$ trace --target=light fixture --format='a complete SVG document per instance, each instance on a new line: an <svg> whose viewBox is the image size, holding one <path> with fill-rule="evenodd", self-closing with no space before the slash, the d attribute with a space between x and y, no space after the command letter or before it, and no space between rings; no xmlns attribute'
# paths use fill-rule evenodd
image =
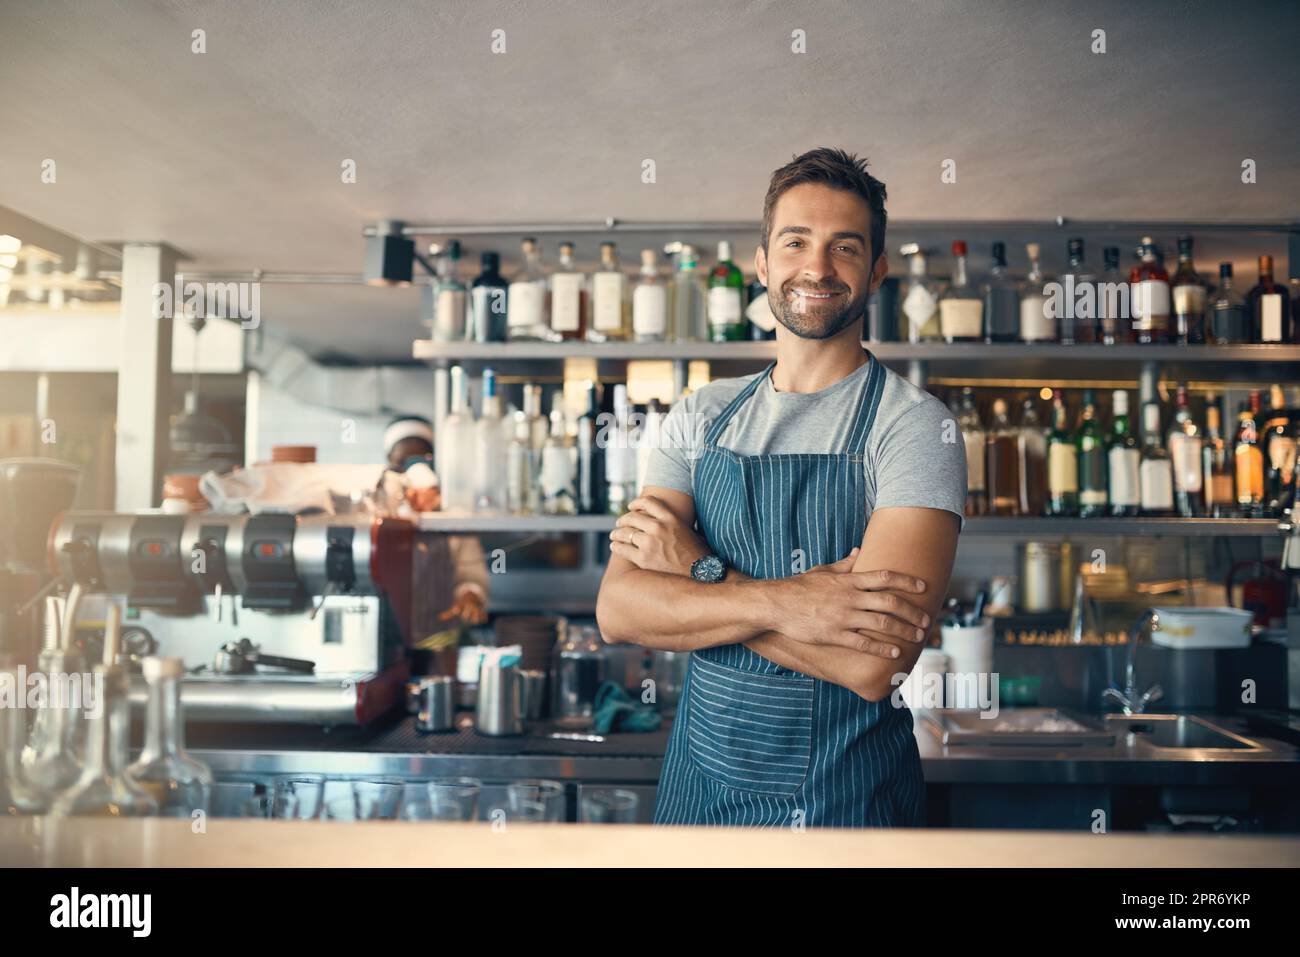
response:
<svg viewBox="0 0 1300 957"><path fill-rule="evenodd" d="M365 237L365 252L363 278L368 285L409 285L412 281L415 252L414 240L402 236L402 223L395 221L387 221L380 224L375 235Z"/></svg>

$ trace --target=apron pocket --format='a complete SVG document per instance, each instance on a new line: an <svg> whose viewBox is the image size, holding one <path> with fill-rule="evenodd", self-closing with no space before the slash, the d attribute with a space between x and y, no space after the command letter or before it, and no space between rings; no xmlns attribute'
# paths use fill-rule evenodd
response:
<svg viewBox="0 0 1300 957"><path fill-rule="evenodd" d="M804 782L810 765L814 695L814 680L807 676L765 675L743 671L693 655L687 731L690 757L701 773L728 787L750 792L784 796L792 796Z"/></svg>

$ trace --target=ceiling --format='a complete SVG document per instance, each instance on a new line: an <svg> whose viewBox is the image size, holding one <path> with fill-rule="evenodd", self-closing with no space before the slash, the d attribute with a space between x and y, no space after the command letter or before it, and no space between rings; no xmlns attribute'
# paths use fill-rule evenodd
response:
<svg viewBox="0 0 1300 957"><path fill-rule="evenodd" d="M362 224L376 220L508 222L605 218L756 220L769 173L796 152L818 145L838 145L866 154L889 188L891 219L1300 219L1299 7L1296 3L1120 2L1049 6L1035 3L820 2L423 2L48 0L4 5L0 54L0 204L85 239L167 241L192 256L187 269L360 272ZM419 335L417 291L338 286L267 286L261 295L264 327L314 350L364 359L409 357L411 339ZM1257 161L1258 183L1239 182L1244 158ZM41 162L56 159L57 183L41 183ZM943 160L956 160L957 183L940 183ZM1093 29L1106 30L1107 53L1091 53ZM206 54L190 52L194 29L206 30ZM790 52L794 29L806 31L807 53ZM357 183L341 183L341 163L356 161ZM640 182L645 158L655 159L657 182ZM495 29L505 30L506 53L489 51Z"/></svg>

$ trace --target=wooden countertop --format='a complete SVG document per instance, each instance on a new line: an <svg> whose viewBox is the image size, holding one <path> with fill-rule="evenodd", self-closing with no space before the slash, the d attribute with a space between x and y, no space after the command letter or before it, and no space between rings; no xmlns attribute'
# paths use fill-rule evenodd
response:
<svg viewBox="0 0 1300 957"><path fill-rule="evenodd" d="M477 867L564 866L637 867L792 866L796 867L919 866L975 867L1038 866L1087 867L1300 867L1300 838L1251 835L1122 834L936 829L774 831L741 829L579 825L513 825L497 830L490 824L210 820L204 833L192 833L190 822L158 819L118 820L39 817L0 819L0 858L7 866L110 867L344 866Z"/></svg>

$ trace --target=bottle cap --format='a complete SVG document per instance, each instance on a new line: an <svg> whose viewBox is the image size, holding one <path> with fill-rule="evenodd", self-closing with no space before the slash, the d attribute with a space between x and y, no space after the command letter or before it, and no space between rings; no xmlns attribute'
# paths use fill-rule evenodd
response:
<svg viewBox="0 0 1300 957"><path fill-rule="evenodd" d="M952 243L952 253L956 256L963 256L967 255L967 245L965 241L961 240L957 240Z"/></svg>
<svg viewBox="0 0 1300 957"><path fill-rule="evenodd" d="M1219 268L1219 274L1221 278L1230 279L1233 275L1233 266L1231 262L1221 262Z"/></svg>
<svg viewBox="0 0 1300 957"><path fill-rule="evenodd" d="M481 267L483 271L494 272L499 268L500 258L499 253L492 251L482 252L480 259Z"/></svg>
<svg viewBox="0 0 1300 957"><path fill-rule="evenodd" d="M991 250L992 252L992 258L995 265L1006 265L1006 255L1005 242L997 241L992 244Z"/></svg>

